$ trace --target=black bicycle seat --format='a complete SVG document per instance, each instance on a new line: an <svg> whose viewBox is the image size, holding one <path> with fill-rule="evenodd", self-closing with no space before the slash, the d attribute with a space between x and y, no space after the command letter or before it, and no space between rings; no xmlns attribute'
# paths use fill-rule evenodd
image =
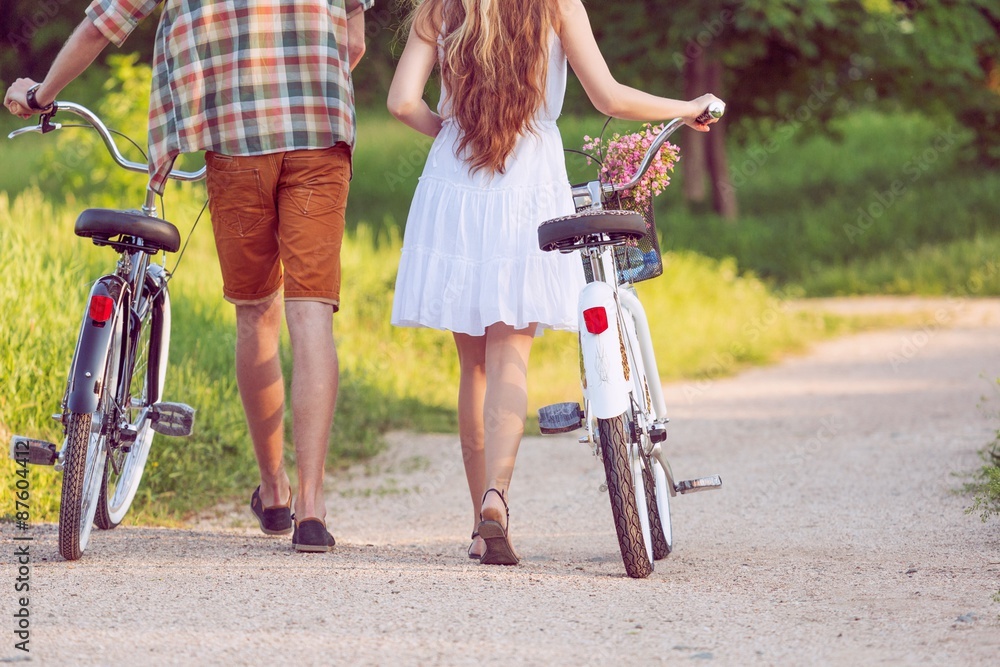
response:
<svg viewBox="0 0 1000 667"><path fill-rule="evenodd" d="M174 225L164 220L144 215L140 212L108 209L86 209L79 216L75 225L75 234L81 237L93 239L96 245L109 245L120 251L123 248L136 249L153 254L161 251L176 252L180 246L180 234ZM134 238L141 240L141 244L135 242Z"/></svg>
<svg viewBox="0 0 1000 667"><path fill-rule="evenodd" d="M646 223L642 215L631 211L612 209L585 211L541 223L538 229L539 246L544 251L557 250L566 251L591 246L613 245L631 239L641 238L646 232Z"/></svg>

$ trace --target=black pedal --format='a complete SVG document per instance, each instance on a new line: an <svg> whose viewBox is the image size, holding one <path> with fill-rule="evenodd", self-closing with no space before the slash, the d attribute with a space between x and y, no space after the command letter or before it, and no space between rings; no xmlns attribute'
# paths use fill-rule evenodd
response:
<svg viewBox="0 0 1000 667"><path fill-rule="evenodd" d="M676 491L681 494L685 494L707 490L711 490L721 488L722 484L721 478L719 475L717 475L690 480L683 480L675 484Z"/></svg>
<svg viewBox="0 0 1000 667"><path fill-rule="evenodd" d="M25 460L31 465L54 465L59 456L56 444L22 436L12 436L10 451L11 458L17 461Z"/></svg>
<svg viewBox="0 0 1000 667"><path fill-rule="evenodd" d="M151 405L151 425L154 431L161 434L171 436L187 436L192 433L195 414L195 409L188 405L180 403L169 403L164 402Z"/></svg>
<svg viewBox="0 0 1000 667"><path fill-rule="evenodd" d="M578 429L582 426L583 414L579 403L559 403L543 407L538 409L539 429L542 434L553 434L567 432Z"/></svg>

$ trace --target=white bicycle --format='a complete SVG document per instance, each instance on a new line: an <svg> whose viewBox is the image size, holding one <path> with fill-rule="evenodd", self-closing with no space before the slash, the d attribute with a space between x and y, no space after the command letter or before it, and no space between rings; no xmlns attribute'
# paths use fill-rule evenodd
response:
<svg viewBox="0 0 1000 667"><path fill-rule="evenodd" d="M539 409L540 431L545 434L560 433L586 427L587 434L581 437L603 461L616 531L626 572L632 578L646 578L653 570L654 562L666 557L674 549L669 499L675 495L722 487L719 475L676 482L662 446L667 436L667 414L647 318L632 284L662 274L662 261L650 203L639 212L627 208L634 202L619 195L638 184L667 138L684 123L677 118L666 125L646 153L636 173L626 184L613 184L594 181L572 187L577 214L541 223L538 232L540 246L544 251L581 252L587 280L578 300L579 331L584 407L577 403L560 403ZM716 102L698 120L722 117L725 105Z"/></svg>

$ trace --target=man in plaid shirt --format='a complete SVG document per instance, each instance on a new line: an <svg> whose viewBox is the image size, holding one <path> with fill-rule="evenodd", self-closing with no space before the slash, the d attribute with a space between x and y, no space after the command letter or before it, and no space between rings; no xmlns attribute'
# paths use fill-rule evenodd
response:
<svg viewBox="0 0 1000 667"><path fill-rule="evenodd" d="M149 124L150 188L161 194L173 162L180 153L206 150L210 207L226 297L237 308L236 375L260 472L260 484L251 497L251 508L265 534L293 534L293 546L300 551L331 551L335 541L325 527L324 467L338 388L338 366L331 317L339 309L340 255L355 133L354 102L351 71L364 53L364 13L375 0L92 0L84 19L63 47L42 83L18 78L7 91L3 104L22 119L42 110L112 42L120 46L136 25L162 2L164 6L157 31ZM283 307L293 350L292 396L293 432L299 482L293 527L290 483L283 464L284 383L278 349Z"/></svg>

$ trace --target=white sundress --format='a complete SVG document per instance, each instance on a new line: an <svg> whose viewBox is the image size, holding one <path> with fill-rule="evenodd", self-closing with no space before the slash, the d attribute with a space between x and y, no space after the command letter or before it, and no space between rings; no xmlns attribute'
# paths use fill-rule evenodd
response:
<svg viewBox="0 0 1000 667"><path fill-rule="evenodd" d="M536 112L536 134L526 132L518 141L503 174L480 171L471 175L466 164L456 156L460 129L448 113L445 90L438 110L445 121L431 148L408 214L395 290L391 322L395 325L432 328L483 336L488 325L502 322L520 329L537 322L541 328L577 331L577 299L585 280L579 253L544 252L538 247L537 228L544 221L575 212L566 171L561 137L556 122L563 104L567 72L566 56L556 35L550 46L545 104Z"/></svg>

